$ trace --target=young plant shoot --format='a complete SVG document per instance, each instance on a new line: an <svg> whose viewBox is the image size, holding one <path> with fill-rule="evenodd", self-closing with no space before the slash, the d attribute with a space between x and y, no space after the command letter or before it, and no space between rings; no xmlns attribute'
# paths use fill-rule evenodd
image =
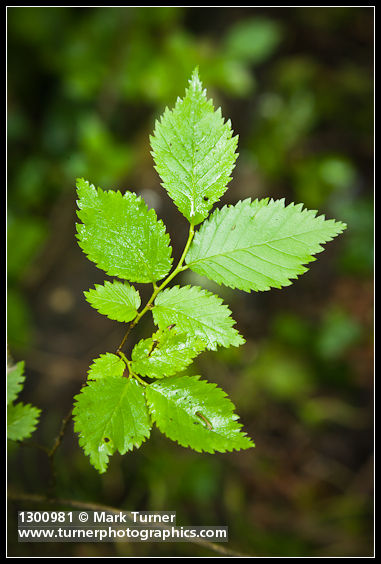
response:
<svg viewBox="0 0 381 564"><path fill-rule="evenodd" d="M207 96L195 69L183 99L178 99L174 108L165 110L150 139L155 167L168 194L189 224L189 236L178 264L174 266L169 236L162 221L134 192L105 191L82 179L77 180L78 212L77 236L80 247L90 260L114 279L85 292L86 300L100 313L116 321L129 324L126 333L116 352L106 351L93 361L88 372L87 383L75 398L74 420L80 443L95 468L102 473L106 471L109 458L116 450L122 455L148 440L153 423L170 439L199 452L211 453L246 449L255 446L238 421L234 405L223 390L199 376L190 376L181 374L202 351L245 344L245 340L236 328L230 310L219 296L196 286L169 285L179 273L189 269L219 284L245 291L263 291L290 285L330 240L343 231L347 225L303 208L303 204L285 204L284 199L245 200L210 211L226 190L237 158L238 137L233 135L230 120L226 121ZM129 360L123 351L127 336L144 315L150 313L157 328L153 335L136 343ZM153 286L152 295L143 307L138 290L130 283L147 283Z"/></svg>

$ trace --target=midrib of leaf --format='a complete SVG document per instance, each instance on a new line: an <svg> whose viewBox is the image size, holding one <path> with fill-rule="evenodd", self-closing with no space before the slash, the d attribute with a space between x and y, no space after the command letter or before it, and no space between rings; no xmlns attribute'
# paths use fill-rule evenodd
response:
<svg viewBox="0 0 381 564"><path fill-rule="evenodd" d="M192 186L193 190L192 192L193 200L195 202L195 193L194 178L195 170L196 166L200 164L204 157L197 162L196 156L196 151L194 143L195 137L195 132L197 120L194 117L195 112L192 110L193 121L192 126L193 133L192 140ZM203 175L199 178L199 182L212 170L220 165L220 161L216 161L212 167L205 171ZM214 144L214 148L218 145L226 133L225 129L223 124L221 134L218 139ZM223 170L220 175L214 180L214 184L226 173ZM209 182L208 189L209 189L211 184ZM205 141L204 137L202 141ZM193 203L192 201L192 207Z"/></svg>
<svg viewBox="0 0 381 564"><path fill-rule="evenodd" d="M242 261L240 261L231 256L233 253L240 252L248 252L252 256L263 262L267 262L267 263L280 268L289 269L290 267L278 263L261 257L251 252L251 247L247 248L237 249L228 253L210 256L211 257L207 257L207 260L214 261L216 257L222 256L223 257L233 261L242 266ZM258 272L253 268L246 264L244 266L251 269L252 271L265 276L263 273ZM298 258L298 255L291 255L288 253L291 256ZM216 263L220 266L223 266L219 263ZM202 262L200 260L195 262ZM271 247L266 244L262 244ZM263 245L257 245L258 247ZM281 253L284 251L280 251ZM190 264L196 264L192 263Z"/></svg>
<svg viewBox="0 0 381 564"><path fill-rule="evenodd" d="M191 323L194 323L199 324L206 327L207 328L219 333L223 337L225 333L221 330L218 331L213 325L208 325L207 323L203 322L197 318L189 315L172 307L160 305L158 306L166 309L182 315L188 319Z"/></svg>
<svg viewBox="0 0 381 564"><path fill-rule="evenodd" d="M181 189L181 183L179 183L178 189L183 195L186 199L189 199L191 206L191 216L194 211L194 206L193 202L194 198L194 188L193 184L194 182L193 177L194 171L193 167L194 159L194 148L192 142L192 155L190 155L188 149L178 131L177 128L173 122L173 117L171 113L168 115L168 119L172 127L172 128L184 149L188 154L191 158L192 166L192 172L185 167L185 166L172 150L165 136L162 134L162 138L165 142L168 149L168 152L183 169L185 172L188 178L188 182L184 182L189 191L192 195L193 199ZM176 172L170 169L172 174L176 174ZM194 124L192 128L194 131ZM192 186L188 183L191 182ZM190 175L192 179L189 179ZM168 162L167 164L169 169Z"/></svg>
<svg viewBox="0 0 381 564"><path fill-rule="evenodd" d="M107 295L107 297L102 296L104 295L98 295L96 296L97 302L101 302L103 304L107 304L107 305L111 303L129 307L134 308L134 306L126 300L124 295L121 291L115 289L114 294L111 299Z"/></svg>
<svg viewBox="0 0 381 564"><path fill-rule="evenodd" d="M171 394L164 394L158 387L154 387L154 391L160 395L166 402L170 403L171 407L171 413L181 422L184 418L184 414L192 420L199 422L199 420L192 411L189 411L183 406L176 401L176 396L174 392ZM213 427L213 433L225 439L229 436L224 432L225 427ZM206 427L203 426L203 429L206 430ZM174 414L172 410L176 411Z"/></svg>
<svg viewBox="0 0 381 564"><path fill-rule="evenodd" d="M243 251L249 251L256 247L267 246L278 252L280 252L298 258L300 255L295 255L291 253L287 253L281 250L271 246L269 243L274 243L288 239L294 239L300 242L295 238L308 233L316 232L321 231L318 229L312 229L292 235L288 235L283 237L274 239L270 239L264 242L251 245L247 247L242 247L223 252L205 256L196 260L192 260L192 262L187 265L189 267L194 264L212 259L219 257L225 257L230 254ZM252 255L262 260L268 262L277 266L282 266L257 256L258 255Z"/></svg>
<svg viewBox="0 0 381 564"><path fill-rule="evenodd" d="M173 116L172 112L169 116L169 120L177 136L180 140L180 142L185 150L191 158L191 169L187 170L184 165L176 158L177 162L180 162L180 163L186 172L189 178L187 186L191 193L191 197L183 192L182 192L185 197L189 198L191 206L191 210L190 215L193 216L194 212L195 190L194 182L195 164L195 146L194 142L195 138L195 127L196 125L195 110L191 108L191 120L190 120L192 132L191 139L191 154L189 151L181 136L180 136L177 128L173 121Z"/></svg>
<svg viewBox="0 0 381 564"><path fill-rule="evenodd" d="M173 113L169 114L168 118L172 128L184 149L190 157L191 163L191 168L189 171L171 150L167 140L164 138L170 154L175 157L175 161L179 163L186 173L189 179L186 185L190 192L191 196L180 190L184 196L190 200L191 208L190 214L192 218L194 214L195 190L195 184L194 179L196 164L196 158L195 136L197 120L196 116L196 112L194 108L191 109L191 117L190 121L192 133L191 138L191 151L190 153L181 135L179 134L177 125L173 120Z"/></svg>
<svg viewBox="0 0 381 564"><path fill-rule="evenodd" d="M192 187L192 191L191 212L190 214L191 218L194 214L195 210L194 211L195 193L194 179L195 169L195 132L196 126L195 111L193 108L191 112L192 118L192 142L191 140L192 148L192 153L191 158L192 164L191 183Z"/></svg>
<svg viewBox="0 0 381 564"><path fill-rule="evenodd" d="M150 268L150 263L146 259L142 250L138 247L134 247L127 241L123 241L123 246L128 248L134 252L134 253L138 252L138 257L145 268L147 273L148 273L153 281L154 277L152 270ZM122 258L121 254L116 252L112 252L110 248L108 250L108 255L113 257ZM109 228L104 230L116 235L118 239L121 236L119 231ZM103 239L96 235L92 238L98 242L103 243Z"/></svg>
<svg viewBox="0 0 381 564"><path fill-rule="evenodd" d="M117 403L113 409L110 416L107 421L103 429L102 434L102 438L104 437L106 430L106 429L113 417L116 411L119 407L126 392L129 381L127 379L127 381L124 386L124 389ZM122 413L123 425L123 429L125 428L124 423L124 418ZM135 430L136 432L135 423L134 425ZM130 412L131 414L131 410L130 408Z"/></svg>

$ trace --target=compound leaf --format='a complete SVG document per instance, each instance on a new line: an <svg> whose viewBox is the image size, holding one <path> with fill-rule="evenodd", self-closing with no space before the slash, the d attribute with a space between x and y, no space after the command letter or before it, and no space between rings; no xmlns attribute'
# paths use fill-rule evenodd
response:
<svg viewBox="0 0 381 564"><path fill-rule="evenodd" d="M177 333L175 327L164 331L157 331L151 338L142 340L135 346L132 352L132 361L131 368L135 373L152 378L160 378L172 375L185 369L200 352L205 349L205 343L200 339L192 337L184 333Z"/></svg>
<svg viewBox="0 0 381 564"><path fill-rule="evenodd" d="M95 284L95 289L91 289L84 293L86 300L100 313L106 315L108 318L116 321L125 322L131 321L136 315L141 303L139 294L135 288L126 283L118 281L109 282L105 281L104 285L99 285Z"/></svg>
<svg viewBox="0 0 381 564"><path fill-rule="evenodd" d="M190 447L199 452L223 452L250 448L254 445L250 438L240 430L242 425L237 422L238 417L234 412L234 406L223 391L214 384L201 380L199 376L173 376L150 384L146 389L146 396L151 415L161 432L184 447Z"/></svg>
<svg viewBox="0 0 381 564"><path fill-rule="evenodd" d="M241 345L245 342L243 338L233 326L235 322L230 316L231 312L218 296L196 286L174 286L159 293L152 310L155 322L163 330L174 323L180 332L185 332L191 337L196 337L204 341L206 348L214 350L220 345L225 347Z"/></svg>
<svg viewBox="0 0 381 564"><path fill-rule="evenodd" d="M156 121L154 134L151 138L152 154L154 158L157 170L162 180L162 184L182 214L194 225L203 221L208 215L211 208L227 189L227 184L231 179L230 175L234 167L237 156L236 150L238 137L233 137L230 120L225 123L220 110L215 111L212 100L208 100L199 78L197 69L195 69L189 82L189 86L183 99L179 98L173 110L166 109L160 121Z"/></svg>
<svg viewBox="0 0 381 564"><path fill-rule="evenodd" d="M75 406L73 412L75 424L74 428L79 434L79 442L86 454L90 456L91 464L101 473L106 472L109 456L117 451L122 455L135 447L139 448L144 440L150 435L151 423L145 399L144 388L134 379L128 379L121 377L108 377L89 382L75 398Z"/></svg>
<svg viewBox="0 0 381 564"><path fill-rule="evenodd" d="M154 282L164 277L169 272L172 262L169 238L162 221L158 220L153 209L149 210L143 200L131 192L127 192L123 195L117 191L104 191L91 185L83 179L77 179L77 185L79 210L77 214L82 223L77 225L77 236L80 246L89 259L109 275L136 282Z"/></svg>
<svg viewBox="0 0 381 564"><path fill-rule="evenodd" d="M312 255L324 250L321 245L331 240L346 228L346 224L332 220L325 220L324 215L316 216L316 211L302 209L302 204L292 204L285 206L284 200L264 200L257 201L244 200L233 206L226 206L220 210L216 210L202 226L195 236L185 260L190 269L220 284L247 291L256 290L264 291L274 287L278 288L292 284L291 280L308 270L304 265L316 259Z"/></svg>

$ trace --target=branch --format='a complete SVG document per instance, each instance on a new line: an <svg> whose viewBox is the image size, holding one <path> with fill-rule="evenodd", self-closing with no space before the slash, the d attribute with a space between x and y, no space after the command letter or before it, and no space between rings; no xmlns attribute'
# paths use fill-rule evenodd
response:
<svg viewBox="0 0 381 564"><path fill-rule="evenodd" d="M62 440L66 430L67 426L71 419L72 418L72 414L73 408L72 408L62 421L61 426L59 433L55 439L52 447L48 453L49 459L53 459L54 456L57 449L61 443Z"/></svg>
<svg viewBox="0 0 381 564"><path fill-rule="evenodd" d="M52 447L50 449L36 442L32 441L24 442L26 441L17 441L20 446L27 447L35 448L45 453L48 459L50 472L49 487L50 493L54 495L54 493L56 486L56 476L54 462L55 454L63 439L65 432L72 417L72 408L62 421L60 430L58 434L54 440Z"/></svg>
<svg viewBox="0 0 381 564"><path fill-rule="evenodd" d="M52 448L47 452L49 462L50 470L51 477L49 486L50 488L50 492L54 495L56 487L56 481L57 483L56 474L54 460L56 451L60 445L64 436L65 432L72 417L73 407L62 421L60 430L54 441Z"/></svg>

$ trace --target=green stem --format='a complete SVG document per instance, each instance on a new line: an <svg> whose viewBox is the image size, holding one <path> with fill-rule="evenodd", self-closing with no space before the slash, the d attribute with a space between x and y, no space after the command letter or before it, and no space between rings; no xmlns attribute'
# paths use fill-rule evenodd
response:
<svg viewBox="0 0 381 564"><path fill-rule="evenodd" d="M118 352L117 353L124 362L126 365L129 372L130 374L130 362L127 358L123 352L118 350Z"/></svg>
<svg viewBox="0 0 381 564"><path fill-rule="evenodd" d="M139 382L145 386L149 385L135 373L133 371L131 368L131 360L130 362L122 351L118 351L118 354L122 360L123 360L127 367L129 375L129 377L132 377L139 381Z"/></svg>
<svg viewBox="0 0 381 564"><path fill-rule="evenodd" d="M118 354L125 364L127 368L129 376L134 376L134 374L131 368L131 365L132 361L128 360L126 356L122 351L118 351Z"/></svg>
<svg viewBox="0 0 381 564"><path fill-rule="evenodd" d="M189 267L183 265L185 258L193 239L194 235L194 227L191 223L189 230L188 239L185 246L184 250L176 267L163 282L160 286L157 286L156 283L153 284L154 290L151 296L145 306L136 316L131 322L116 352L119 354L126 341L128 336L130 332L137 324L147 311L152 308L152 304L157 296L177 274L187 269Z"/></svg>
<svg viewBox="0 0 381 564"><path fill-rule="evenodd" d="M131 376L134 378L140 383L144 386L148 386L148 383L141 378L136 374L135 373L131 373Z"/></svg>

